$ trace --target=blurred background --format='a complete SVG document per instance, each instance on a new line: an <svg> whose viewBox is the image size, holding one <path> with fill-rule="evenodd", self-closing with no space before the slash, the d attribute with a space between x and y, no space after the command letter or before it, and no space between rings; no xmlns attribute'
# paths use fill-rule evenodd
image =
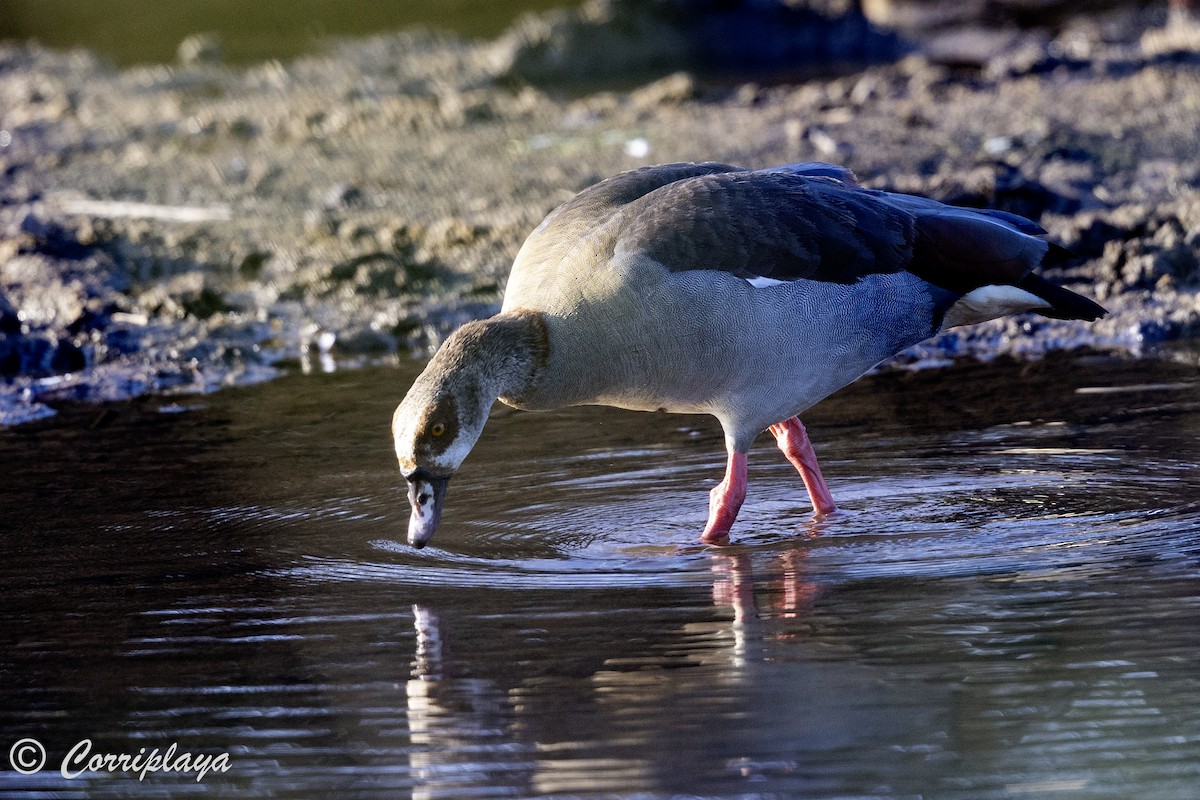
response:
<svg viewBox="0 0 1200 800"><path fill-rule="evenodd" d="M325 38L365 35L427 25L473 37L494 37L520 13L570 4L565 0L402 0L393 3L368 0L265 0L249 3L238 0L165 0L147 3L140 0L0 0L0 39L17 40L35 39L52 48L89 48L124 66L173 61L178 43L190 35L201 32L216 34L221 39L224 58L231 63L246 63L274 58L287 59L315 49Z"/></svg>

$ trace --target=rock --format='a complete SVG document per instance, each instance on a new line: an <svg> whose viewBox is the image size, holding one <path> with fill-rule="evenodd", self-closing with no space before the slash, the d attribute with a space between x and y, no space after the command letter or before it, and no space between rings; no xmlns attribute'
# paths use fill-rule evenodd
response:
<svg viewBox="0 0 1200 800"><path fill-rule="evenodd" d="M180 63L186 66L194 66L200 64L217 64L222 61L223 49L221 38L217 34L209 33L203 33L190 36L184 39L177 48L177 57Z"/></svg>
<svg viewBox="0 0 1200 800"><path fill-rule="evenodd" d="M228 123L227 130L228 134L235 138L248 141L258 136L260 132L259 126L255 122L248 118L243 116L239 116ZM244 159L242 160L241 172L246 170Z"/></svg>
<svg viewBox="0 0 1200 800"><path fill-rule="evenodd" d="M1013 49L1022 38L1018 32L1013 30L998 30L974 26L960 28L925 39L921 48L932 63L955 67L983 68Z"/></svg>
<svg viewBox="0 0 1200 800"><path fill-rule="evenodd" d="M7 335L15 334L20 332L21 326L20 319L16 310L6 297L2 289L0 289L0 334Z"/></svg>
<svg viewBox="0 0 1200 800"><path fill-rule="evenodd" d="M471 224L459 218L450 217L439 220L430 225L424 237L424 243L433 250L453 249L471 244L477 240L480 235L486 232L485 228Z"/></svg>
<svg viewBox="0 0 1200 800"><path fill-rule="evenodd" d="M952 3L911 0L862 0L862 9L865 16L874 24L907 32L927 31L967 23L981 18L987 0L962 0Z"/></svg>
<svg viewBox="0 0 1200 800"><path fill-rule="evenodd" d="M362 190L358 187L350 184L340 183L328 187L322 195L322 206L326 209L331 211L361 206L364 199Z"/></svg>
<svg viewBox="0 0 1200 800"><path fill-rule="evenodd" d="M32 395L27 389L0 385L0 428L23 424L54 416L56 412L47 406L32 399ZM0 362L0 374L3 374L2 360ZM0 352L4 344L0 343Z"/></svg>
<svg viewBox="0 0 1200 800"><path fill-rule="evenodd" d="M898 39L875 30L852 4L825 0L760 0L756 2L727 3L716 0L588 0L580 8L524 17L489 48L489 60L497 75L537 82L588 81L688 70L714 72L793 67L804 64L877 60L893 56L903 48Z"/></svg>
<svg viewBox="0 0 1200 800"><path fill-rule="evenodd" d="M697 88L694 77L688 72L677 72L635 90L630 96L630 101L634 108L643 111L651 111L662 105L677 105L696 98Z"/></svg>
<svg viewBox="0 0 1200 800"><path fill-rule="evenodd" d="M43 254L18 256L0 265L0 280L9 287L8 292L9 301L16 307L24 327L39 329L64 328L81 315L85 306L86 288L81 282L64 277L58 270L54 261Z"/></svg>
<svg viewBox="0 0 1200 800"><path fill-rule="evenodd" d="M184 310L188 315L201 319L208 319L216 314L233 310L218 291L208 286L203 286L198 292L185 296L181 300L181 304Z"/></svg>
<svg viewBox="0 0 1200 800"><path fill-rule="evenodd" d="M337 231L338 225L336 218L325 209L317 209L313 208L305 212L303 219L305 235L314 240L334 235Z"/></svg>
<svg viewBox="0 0 1200 800"><path fill-rule="evenodd" d="M819 127L811 127L806 134L807 141L820 158L829 161L837 160L849 154L848 147L836 139L823 129Z"/></svg>
<svg viewBox="0 0 1200 800"><path fill-rule="evenodd" d="M1062 24L1067 18L1107 11L1122 5L1123 0L957 0L951 3L944 0L862 0L863 13L875 24L900 30L910 35L974 23L985 22L996 27L1015 24L1026 26L1049 26Z"/></svg>
<svg viewBox="0 0 1200 800"><path fill-rule="evenodd" d="M1175 53L1200 53L1200 20L1193 9L1173 4L1167 23L1161 27L1148 29L1141 38L1140 45L1143 52L1149 56L1157 56Z"/></svg>
<svg viewBox="0 0 1200 800"><path fill-rule="evenodd" d="M741 105L754 105L760 102L763 98L763 89L759 84L751 82L740 85L734 95L735 102Z"/></svg>
<svg viewBox="0 0 1200 800"><path fill-rule="evenodd" d="M50 356L49 360L48 371L53 374L62 374L76 372L85 368L88 360L81 349L73 342L64 340L58 342Z"/></svg>
<svg viewBox="0 0 1200 800"><path fill-rule="evenodd" d="M361 356L377 356L390 355L396 351L396 342L394 338L386 333L369 326L363 326L346 332L337 338L338 349L342 353Z"/></svg>
<svg viewBox="0 0 1200 800"><path fill-rule="evenodd" d="M237 270L240 276L248 280L258 280L262 275L265 265L272 258L272 253L265 251L260 251L256 250L249 253L244 256L238 265Z"/></svg>
<svg viewBox="0 0 1200 800"><path fill-rule="evenodd" d="M1145 225L1146 210L1141 206L1131 208L1127 206L1112 212L1101 212L1086 215L1076 219L1076 228L1064 238L1064 244L1073 252L1083 258L1096 258L1101 256L1108 250L1110 243L1120 244L1136 235L1136 231Z"/></svg>
<svg viewBox="0 0 1200 800"><path fill-rule="evenodd" d="M380 244L386 249L391 249L401 253L407 253L415 249L424 238L426 234L424 226L419 223L404 219L396 219L387 223L380 228L377 235Z"/></svg>
<svg viewBox="0 0 1200 800"><path fill-rule="evenodd" d="M81 244L70 230L52 220L45 219L31 207L26 207L19 214L14 225L10 226L9 236L15 239L20 250L27 252L37 252L65 258L81 258L89 252L89 248Z"/></svg>
<svg viewBox="0 0 1200 800"><path fill-rule="evenodd" d="M438 111L446 125L456 126L499 118L501 114L493 97L488 93L480 91L466 92L449 90L438 96Z"/></svg>
<svg viewBox="0 0 1200 800"><path fill-rule="evenodd" d="M348 219L341 222L337 228L337 237L341 240L350 243L356 242L373 234L373 229L366 223L358 220Z"/></svg>

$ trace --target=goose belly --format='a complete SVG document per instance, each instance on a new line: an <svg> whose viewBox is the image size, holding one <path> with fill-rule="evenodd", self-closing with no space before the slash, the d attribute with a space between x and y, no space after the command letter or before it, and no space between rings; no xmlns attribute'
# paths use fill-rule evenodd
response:
<svg viewBox="0 0 1200 800"><path fill-rule="evenodd" d="M565 303L541 303L552 335L549 362L536 390L522 399L522 407L535 409L577 404L602 404L635 410L706 413L763 427L796 414L848 383L880 361L931 335L934 305L926 283L907 273L869 276L850 286L803 280L756 286L728 273L709 271L662 272L648 280L624 279L606 288L603 274Z"/></svg>

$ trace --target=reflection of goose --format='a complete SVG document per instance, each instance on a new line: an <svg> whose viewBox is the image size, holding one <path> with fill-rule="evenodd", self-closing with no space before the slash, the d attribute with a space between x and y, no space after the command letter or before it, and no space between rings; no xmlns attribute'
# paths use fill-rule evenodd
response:
<svg viewBox="0 0 1200 800"><path fill-rule="evenodd" d="M415 784L413 798L428 797L427 787L435 784L439 764L435 755L439 741L438 720L444 716L436 694L442 674L441 641L440 626L436 616L423 607L414 605L413 609L417 640L416 652L413 664L413 676L406 685L407 713L411 741L415 747L410 756L410 764Z"/></svg>
<svg viewBox="0 0 1200 800"><path fill-rule="evenodd" d="M724 479L712 492L704 541L724 542L746 494L746 453L757 435L769 427L789 460L798 468L818 514L836 509L798 414L880 362L941 330L1031 309L1058 318L1094 320L1105 312L1100 307L1031 273L1050 249L1036 224L1008 213L951 207L920 197L862 189L845 168L809 163L754 172L720 164L674 164L628 172L591 187L552 212L525 242L514 264L500 315L465 326L448 339L413 386L393 417L393 440L412 503L409 542L422 547L436 530L448 481L475 444L495 399L532 411L580 404L715 415L725 431L729 465Z"/></svg>
<svg viewBox="0 0 1200 800"><path fill-rule="evenodd" d="M507 696L490 681L476 678L446 680L441 625L436 614L423 606L413 605L417 641L412 676L406 685L407 717L412 749L409 756L413 785L412 800L466 795L480 782L490 780L484 755L491 751L502 754L512 749L507 731L512 710ZM515 779L511 769L505 769L507 780Z"/></svg>

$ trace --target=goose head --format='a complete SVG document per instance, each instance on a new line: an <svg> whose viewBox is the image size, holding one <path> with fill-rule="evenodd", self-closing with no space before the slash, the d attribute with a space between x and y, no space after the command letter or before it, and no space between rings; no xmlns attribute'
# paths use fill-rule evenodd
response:
<svg viewBox="0 0 1200 800"><path fill-rule="evenodd" d="M407 493L411 511L407 539L409 544L418 548L424 547L435 532L440 522L447 485L479 438L496 395L488 397L477 379L464 369L447 370L435 359L416 381L394 413L392 423L393 438L400 471L407 484Z"/></svg>
<svg viewBox="0 0 1200 800"><path fill-rule="evenodd" d="M407 540L412 547L423 548L436 531L441 518L447 486L480 437L492 407L499 396L519 394L529 388L540 360L531 342L542 341L540 322L524 314L502 314L487 320L468 323L450 336L430 361L396 409L392 419L393 440L400 471L407 484L407 493L411 510Z"/></svg>

